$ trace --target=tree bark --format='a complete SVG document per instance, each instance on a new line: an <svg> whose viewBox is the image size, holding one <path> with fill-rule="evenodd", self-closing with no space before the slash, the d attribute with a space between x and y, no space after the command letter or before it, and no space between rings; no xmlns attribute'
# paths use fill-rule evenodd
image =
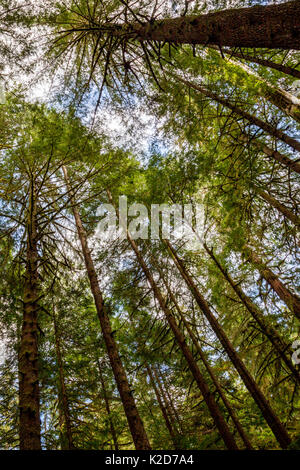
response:
<svg viewBox="0 0 300 470"><path fill-rule="evenodd" d="M300 28L298 19L300 15L299 1L292 1L277 5L257 6L248 8L230 9L197 16L187 16L130 24L120 25L109 23L97 26L94 22L80 28L74 27L75 31L102 31L113 36L141 41L156 41L180 44L198 44L207 45L212 44L220 46L300 50Z"/></svg>
<svg viewBox="0 0 300 470"><path fill-rule="evenodd" d="M244 253L260 273L261 275L277 294L280 298L295 315L300 319L300 298L295 294L290 291L275 274L275 273L264 264L259 256L247 245L244 248Z"/></svg>
<svg viewBox="0 0 300 470"><path fill-rule="evenodd" d="M63 362L61 351L60 337L60 333L59 328L56 317L55 308L53 310L53 320L55 336L55 340L56 354L59 377L59 405L62 412L63 420L61 432L61 436L62 450L70 450L75 449L73 442L72 429L69 406L68 394L66 389L64 373Z"/></svg>
<svg viewBox="0 0 300 470"><path fill-rule="evenodd" d="M300 142L286 134L282 130L278 129L246 111L243 110L236 105L230 102L225 98L221 97L212 91L205 88L201 86L189 81L182 78L176 74L171 74L172 77L189 87L194 89L198 91L202 94L232 110L235 114L239 115L249 121L249 123L256 126L260 128L266 132L270 135L277 138L285 143L294 149L300 152Z"/></svg>
<svg viewBox="0 0 300 470"><path fill-rule="evenodd" d="M29 194L29 202L27 224L27 240L26 265L23 300L23 319L19 352L18 364L19 368L19 424L20 450L41 450L41 436L39 393L38 360L38 312L39 308L38 301L38 244L37 221L37 206L35 182L32 176Z"/></svg>
<svg viewBox="0 0 300 470"><path fill-rule="evenodd" d="M285 428L274 412L263 394L250 374L229 340L221 326L214 315L205 299L200 293L193 280L189 275L182 261L178 256L176 252L167 240L165 242L178 269L201 310L207 319L216 335L224 348L233 364L237 370L245 385L262 412L262 414L282 448L287 448L291 441L291 440Z"/></svg>
<svg viewBox="0 0 300 470"><path fill-rule="evenodd" d="M85 262L87 272L95 304L110 362L123 405L125 413L136 450L150 450L151 448L144 426L136 406L132 391L129 385L128 379L118 351L118 347L113 335L107 310L104 305L103 299L94 265L88 245L87 236L82 224L81 218L73 196L73 212ZM72 194L66 167L62 166L69 192Z"/></svg>
<svg viewBox="0 0 300 470"><path fill-rule="evenodd" d="M300 375L290 359L292 355L290 348L270 324L261 311L243 291L239 285L233 280L227 270L223 267L214 254L212 249L209 249L205 243L203 246L210 257L213 261L244 305L276 350L285 364L292 373L297 382L300 383Z"/></svg>
<svg viewBox="0 0 300 470"><path fill-rule="evenodd" d="M172 313L167 306L163 297L135 242L132 238L127 229L126 228L126 233L128 241L132 248L143 271L162 310L178 344L187 362L197 385L202 394L207 406L224 442L228 449L237 450L238 448L226 422L223 417L220 410L201 373L198 366L195 361L192 353L186 342L185 338L178 326ZM107 190L108 197L111 203L113 204L112 196L109 190Z"/></svg>

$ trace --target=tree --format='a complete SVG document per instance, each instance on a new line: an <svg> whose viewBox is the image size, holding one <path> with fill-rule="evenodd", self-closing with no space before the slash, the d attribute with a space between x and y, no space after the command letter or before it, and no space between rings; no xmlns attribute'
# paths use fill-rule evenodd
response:
<svg viewBox="0 0 300 470"><path fill-rule="evenodd" d="M0 108L0 309L0 449L62 450L67 449L127 450L142 449L259 449L296 448L299 443L299 370L293 350L299 335L299 139L299 1L268 4L242 0L229 9L231 1L187 2L68 0L60 4L51 0L46 3L2 2L0 16L0 45L2 90ZM124 235L109 230L121 214L113 208L122 194L128 203ZM158 217L159 231L148 227L158 208L168 207L171 216ZM177 224L181 219L185 229L181 234ZM134 233L143 233L143 240L135 240ZM147 221L137 208L151 216Z"/></svg>

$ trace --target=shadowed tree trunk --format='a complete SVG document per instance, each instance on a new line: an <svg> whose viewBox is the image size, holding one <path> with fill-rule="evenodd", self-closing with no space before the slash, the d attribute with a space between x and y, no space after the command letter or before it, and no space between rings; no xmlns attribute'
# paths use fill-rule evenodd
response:
<svg viewBox="0 0 300 470"><path fill-rule="evenodd" d="M184 79L177 75L171 74L174 78L189 87L198 91L203 95L206 96L232 110L236 114L244 118L251 124L256 126L260 128L266 132L270 135L277 138L285 143L294 149L300 152L300 142L293 138L288 135L281 130L276 128L270 124L253 115L246 111L245 111L229 101L225 98L221 97L214 92L194 83Z"/></svg>
<svg viewBox="0 0 300 470"><path fill-rule="evenodd" d="M126 373L124 368L118 351L118 347L113 335L111 328L110 321L107 311L104 305L102 293L100 289L96 272L87 241L87 236L82 224L81 218L75 202L70 184L66 167L63 166L63 170L68 189L72 198L73 208L73 212L85 262L87 272L95 304L110 362L127 419L130 431L136 448L136 450L150 450L151 448L144 426L137 409L131 388L130 388Z"/></svg>
<svg viewBox="0 0 300 470"><path fill-rule="evenodd" d="M248 257L251 262L260 273L261 275L277 294L280 298L295 315L300 319L300 299L297 295L293 293L284 285L271 269L266 266L258 255L247 245L244 248L244 253L246 257Z"/></svg>
<svg viewBox="0 0 300 470"><path fill-rule="evenodd" d="M62 414L63 419L61 433L62 450L68 450L75 449L73 442L72 430L68 398L65 381L62 356L61 352L60 337L60 333L55 311L55 307L53 310L53 320L55 336L55 340L56 354L59 377L59 404Z"/></svg>
<svg viewBox="0 0 300 470"><path fill-rule="evenodd" d="M37 200L34 177L32 176L29 193L29 203L27 221L27 236L26 265L23 300L23 319L18 360L19 376L19 424L20 450L37 450L41 449L40 432L41 434L40 415L39 392L38 361L38 312L39 308L38 303L38 244L37 221Z"/></svg>
<svg viewBox="0 0 300 470"><path fill-rule="evenodd" d="M200 44L205 45L212 44L220 46L283 49L300 49L300 28L298 19L300 15L300 6L298 0L277 5L257 6L249 8L229 9L196 16L186 16L132 24L120 25L110 23L99 25L94 21L87 26L83 24L81 28L75 26L75 31L104 31L113 36L129 39L135 39L142 42L148 40L181 44Z"/></svg>
<svg viewBox="0 0 300 470"><path fill-rule="evenodd" d="M285 428L274 412L263 394L250 374L229 340L224 331L211 310L208 304L199 291L190 275L188 273L182 261L178 256L176 252L169 242L165 239L165 244L166 244L178 269L195 299L199 307L207 319L216 335L227 353L230 359L240 375L245 385L260 409L264 418L272 430L277 440L282 448L286 448L290 444L291 440Z"/></svg>
<svg viewBox="0 0 300 470"><path fill-rule="evenodd" d="M242 290L238 283L234 282L227 270L223 267L214 254L212 249L210 250L205 243L204 248L225 278L251 315L258 324L263 332L270 341L286 365L292 373L294 378L300 383L300 375L290 359L292 355L290 348L279 335L275 329L269 323L260 310Z"/></svg>

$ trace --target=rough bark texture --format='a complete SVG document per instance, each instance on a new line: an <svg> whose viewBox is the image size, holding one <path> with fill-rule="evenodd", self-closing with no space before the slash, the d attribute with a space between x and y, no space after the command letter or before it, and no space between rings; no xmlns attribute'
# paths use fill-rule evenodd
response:
<svg viewBox="0 0 300 470"><path fill-rule="evenodd" d="M56 317L55 310L53 313L53 318L55 337L56 354L59 377L59 404L61 412L63 419L61 425L61 438L62 450L70 450L75 449L73 442L72 429L69 406L69 403L64 374L63 361L61 352L60 337L60 333L59 328Z"/></svg>
<svg viewBox="0 0 300 470"><path fill-rule="evenodd" d="M118 347L113 335L111 328L109 316L105 307L96 272L87 241L87 236L82 224L79 212L73 199L73 211L77 229L78 235L81 245L92 293L94 298L96 308L108 354L110 362L116 382L130 430L136 450L150 450L151 448L143 423L139 415L131 389L118 351ZM65 178L70 192L71 190L68 177L67 169L63 167Z"/></svg>
<svg viewBox="0 0 300 470"><path fill-rule="evenodd" d="M32 179L31 183L27 225L27 246L23 304L23 319L19 355L19 424L20 450L37 450L41 449L40 432L41 434L40 423L39 388L38 365L38 257L37 210L37 205L34 182Z"/></svg>
<svg viewBox="0 0 300 470"><path fill-rule="evenodd" d="M189 87L194 89L198 91L205 96L206 96L221 104L230 109L235 113L239 115L248 120L250 124L254 125L260 128L266 132L270 135L277 138L285 143L294 149L300 152L300 142L286 134L284 132L265 122L253 115L243 110L234 104L230 102L226 99L221 97L212 91L205 88L192 82L188 81L177 75L171 75L176 79L183 83Z"/></svg>
<svg viewBox="0 0 300 470"><path fill-rule="evenodd" d="M244 252L245 254L259 271L261 275L269 284L281 299L296 316L300 319L300 298L295 294L290 291L275 274L275 273L264 264L259 256L247 245L244 248Z"/></svg>
<svg viewBox="0 0 300 470"><path fill-rule="evenodd" d="M108 24L103 26L113 35L136 39L140 41L150 40L180 44L200 44L205 45L212 44L220 46L283 49L300 49L300 26L299 22L300 12L300 5L298 0L277 5L257 6L248 8L232 9L195 16L185 16L142 23L130 24L122 26ZM97 26L93 24L92 28L97 30Z"/></svg>
<svg viewBox="0 0 300 470"><path fill-rule="evenodd" d="M211 391L209 389L194 359L192 352L187 344L184 336L178 326L172 313L168 308L162 295L135 242L127 230L127 238L147 279L158 302L162 310L178 344L186 360L196 382L202 394L207 406L224 442L228 449L236 450L238 448L226 422L224 419ZM113 200L110 192L107 190L108 198L113 205Z"/></svg>
<svg viewBox="0 0 300 470"><path fill-rule="evenodd" d="M300 227L300 218L284 205L278 201L276 199L266 192L258 188L256 188L258 194L267 202L273 207L279 211L282 215L288 219L297 226Z"/></svg>
<svg viewBox="0 0 300 470"><path fill-rule="evenodd" d="M204 248L225 278L251 315L258 324L266 336L270 341L286 365L292 373L296 381L300 383L300 375L290 359L292 352L290 348L270 324L261 311L243 291L239 285L231 277L227 270L223 267L214 254L212 250L210 250L204 243Z"/></svg>
<svg viewBox="0 0 300 470"><path fill-rule="evenodd" d="M252 377L232 345L218 321L211 310L208 304L197 288L193 280L189 275L182 261L178 256L176 252L168 241L165 242L169 249L176 265L187 285L187 286L193 295L199 307L207 319L219 340L239 374L248 390L259 407L263 416L270 427L282 448L286 448L290 444L291 440L285 428L274 412L263 394Z"/></svg>

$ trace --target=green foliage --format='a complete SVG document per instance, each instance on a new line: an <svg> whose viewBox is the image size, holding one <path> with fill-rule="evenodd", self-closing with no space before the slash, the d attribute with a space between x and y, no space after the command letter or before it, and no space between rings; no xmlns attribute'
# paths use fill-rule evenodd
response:
<svg viewBox="0 0 300 470"><path fill-rule="evenodd" d="M43 448L51 450L68 448L68 419L75 449L115 449L135 449L103 338L73 217L74 206L79 210L112 329L135 401L153 449L225 449L223 442L162 310L128 241L96 239L99 204L108 203L107 190L111 191L114 201L126 194L129 205L137 201L150 209L151 204L201 204L205 211L204 231L189 244L184 239L171 241L238 354L293 440L288 449L299 449L299 385L262 328L204 248L204 241L226 271L287 345L286 354L290 359L292 342L299 337L299 323L289 303L284 303L249 258L245 245L249 245L295 297L300 284L297 264L298 230L291 220L261 196L263 190L294 214L299 212L299 175L291 168L298 158L290 147L229 108L179 81L183 77L217 94L222 100L295 136L299 130L297 107L289 109L294 77L256 63L254 59L264 59L299 70L298 51L241 50L254 61L233 57L234 50L141 41L128 37L129 23L181 14L181 2L170 2L155 9L156 2L133 2L133 9L116 0L104 2L86 0L61 2L50 1L43 5L38 1L34 8L5 1L1 3L0 28L12 41L0 42L1 62L11 60L12 70L30 75L39 50L37 33L42 29L51 41L43 46L46 77L55 84L55 92L47 103L35 101L0 68L0 77L8 77L5 103L0 104L0 348L0 449L19 449L18 354L22 334L25 275L28 271L29 222L33 186L37 200L38 288L38 321L40 409ZM213 332L161 240L137 240L138 247L185 339L241 450L244 446L179 312L189 325L221 388L256 450L278 449L278 443L238 373ZM226 8L230 2L194 2L185 13L195 14ZM130 142L113 138L113 115L121 118L116 133L124 131ZM291 160L289 165L263 152L263 144ZM123 38L113 37L110 32L116 23L122 28ZM151 118L152 138L146 133L145 116ZM61 168L68 167L69 181L67 185ZM136 148L140 135L147 150ZM169 432L164 410L168 417L174 434ZM251 5L253 1L240 1L241 6ZM148 370L154 374L154 387Z"/></svg>

